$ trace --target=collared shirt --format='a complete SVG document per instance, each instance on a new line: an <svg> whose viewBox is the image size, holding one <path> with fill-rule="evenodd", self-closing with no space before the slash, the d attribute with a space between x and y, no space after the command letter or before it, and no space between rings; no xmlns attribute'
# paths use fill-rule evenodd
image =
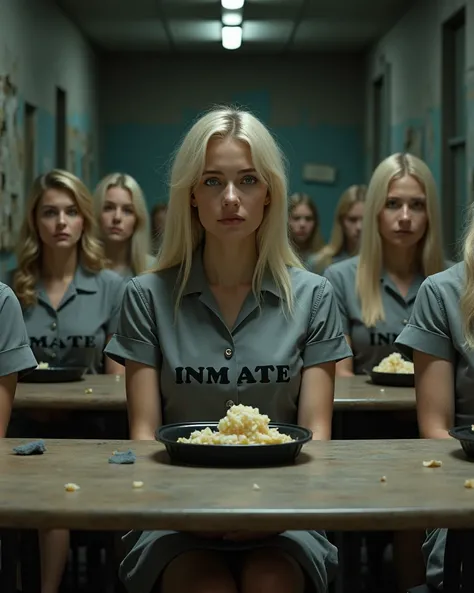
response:
<svg viewBox="0 0 474 593"><path fill-rule="evenodd" d="M232 330L228 328L222 317L205 275L200 249L195 252L190 273L179 308L175 314L176 291L179 284L179 267L155 273L145 274L131 280L126 289L117 332L107 346L105 352L119 363L130 360L158 368L164 423L191 421L219 420L233 403L256 406L274 421L296 422L302 370L307 367L348 357L351 353L344 335L332 288L324 278L298 268L288 268L295 302L293 313L286 313L283 300L272 277L265 276L259 301L251 291L247 297Z"/></svg>
<svg viewBox="0 0 474 593"><path fill-rule="evenodd" d="M406 296L402 296L392 280L386 273L382 272L380 283L381 296L385 317L384 321L378 321L375 327L367 327L362 319L361 303L356 291L356 274L360 256L356 256L328 267L324 274L334 288L338 303L345 334L349 336L354 357L354 374L362 374L368 372L384 358L396 350L394 343L397 337L406 325L411 314L417 293L424 279L422 275L416 276L413 281Z"/></svg>
<svg viewBox="0 0 474 593"><path fill-rule="evenodd" d="M41 281L37 285L37 304L23 309L23 315L32 350L39 362L46 362L53 366L70 366L87 368L90 373L103 373L103 350L107 338L116 330L121 299L125 282L119 275L109 270L103 270L97 273L88 272L82 266L78 266L73 280L67 289L57 309L53 308Z"/></svg>
<svg viewBox="0 0 474 593"><path fill-rule="evenodd" d="M38 365L30 348L27 333L23 319L21 308L19 303L11 288L0 282L0 377L16 373L20 373L34 369Z"/></svg>
<svg viewBox="0 0 474 593"><path fill-rule="evenodd" d="M442 272L427 278L420 288L409 322L396 340L396 346L403 354L412 359L413 349L453 363L454 374L455 410L455 422L456 426L474 423L474 396L473 392L474 376L474 351L467 346L464 335L462 318L460 308L460 300L464 290L465 274L465 263L461 262Z"/></svg>

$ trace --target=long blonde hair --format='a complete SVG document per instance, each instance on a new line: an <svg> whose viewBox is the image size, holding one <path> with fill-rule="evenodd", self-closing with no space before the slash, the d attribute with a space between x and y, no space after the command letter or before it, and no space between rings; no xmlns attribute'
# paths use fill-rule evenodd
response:
<svg viewBox="0 0 474 593"><path fill-rule="evenodd" d="M121 188L129 192L134 207L136 218L136 222L130 245L130 266L134 275L139 275L147 269L147 257L151 251L150 230L150 220L144 196L140 186L136 180L130 175L123 173L112 173L103 178L97 186L94 192L97 219L99 220L102 212L105 199L108 190L115 187ZM104 241L102 229L100 229L102 241ZM110 262L108 264L110 268Z"/></svg>
<svg viewBox="0 0 474 593"><path fill-rule="evenodd" d="M397 153L382 161L374 171L368 187L364 213L359 262L356 275L356 290L361 303L362 317L364 324L369 328L386 319L381 297L380 280L383 253L378 218L385 204L391 182L408 175L414 177L420 184L425 192L428 223L425 235L420 243L421 256L420 260L422 274L427 277L445 268L438 199L435 182L430 170L424 162L411 154Z"/></svg>
<svg viewBox="0 0 474 593"><path fill-rule="evenodd" d="M301 205L307 206L310 210L312 214L314 222L312 233L308 239L306 247L304 249L312 254L318 252L324 244L324 240L321 232L320 223L320 218L318 210L315 204L309 195L304 193L298 193L298 192L291 195L289 199L289 211L290 217L293 210L297 207ZM293 249L297 250L296 245Z"/></svg>
<svg viewBox="0 0 474 593"><path fill-rule="evenodd" d="M274 279L291 312L293 297L289 273L287 266L303 267L288 241L288 223L287 187L283 154L267 128L252 114L236 108L223 107L213 109L196 121L185 137L175 155L171 173L170 194L166 221L160 249L157 258L157 271L181 265L180 283L177 292L176 305L177 309L190 273L193 254L204 238L204 230L199 220L197 209L191 207L191 197L193 190L200 180L204 168L208 143L211 138L233 138L246 143L250 147L254 168L268 187L270 202L265 209L263 220L256 235L258 256L251 286L255 294L259 295L264 275L268 270Z"/></svg>
<svg viewBox="0 0 474 593"><path fill-rule="evenodd" d="M83 182L72 174L66 171L56 169L38 177L34 182L26 204L26 214L21 229L18 242L17 260L18 264L13 281L13 288L22 306L26 307L36 304L36 286L40 277L42 244L37 230L35 217L38 204L44 193L50 189L63 190L73 198L84 220L84 230L78 246L81 265L91 272L98 272L106 266L102 247L97 237L97 227L94 213L92 197Z"/></svg>
<svg viewBox="0 0 474 593"><path fill-rule="evenodd" d="M364 202L366 197L367 189L366 185L352 185L342 194L336 207L333 226L329 243L321 249L317 255L317 267L322 270L328 267L332 262L334 257L338 256L346 247L346 239L343 227L343 221L355 204L360 202Z"/></svg>
<svg viewBox="0 0 474 593"><path fill-rule="evenodd" d="M471 204L469 222L465 236L463 252L463 257L465 268L465 276L463 293L461 294L460 304L464 335L466 340L466 344L470 349L474 349L474 204Z"/></svg>

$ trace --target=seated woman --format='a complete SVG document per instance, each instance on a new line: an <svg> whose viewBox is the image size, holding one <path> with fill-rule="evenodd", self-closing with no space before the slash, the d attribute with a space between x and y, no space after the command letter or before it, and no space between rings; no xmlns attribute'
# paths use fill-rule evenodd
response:
<svg viewBox="0 0 474 593"><path fill-rule="evenodd" d="M419 290L410 320L396 340L396 344L402 353L413 360L415 367L417 411L420 434L424 438L451 438L447 431L454 426L474 424L474 401L472 394L474 370L474 206L471 206L471 220L464 244L464 256L463 261L442 272L427 278ZM439 590L443 590L444 555L447 533L445 529L429 530L423 549L426 565L426 578L429 585Z"/></svg>
<svg viewBox="0 0 474 593"><path fill-rule="evenodd" d="M408 322L419 289L424 279L446 267L443 253L439 206L434 179L425 163L413 155L399 153L388 157L375 169L369 184L366 197L359 255L328 267L324 273L335 290L346 336L351 345L354 356L338 363L336 370L338 376L360 375L371 371L382 359L395 351L394 341ZM343 417L343 438L414 438L418 435L416 423L410 415L371 412L361 416L356 424L347 416ZM417 539L413 533L406 536L401 532L395 534L394 556L396 561L400 592L417 583L423 560L416 561ZM374 588L379 589L385 576L382 561L385 545L392 536L379 533L368 533L366 537L368 552L368 578L375 581Z"/></svg>
<svg viewBox="0 0 474 593"><path fill-rule="evenodd" d="M311 262L315 255L324 246L324 240L321 233L319 214L316 205L308 194L300 193L295 193L289 197L289 233L293 248L307 269L311 266Z"/></svg>
<svg viewBox="0 0 474 593"><path fill-rule="evenodd" d="M394 154L383 161L374 171L367 191L359 255L328 267L324 274L335 290L346 336L352 347L354 357L340 362L336 367L338 376L349 376L367 373L386 356L395 350L393 343L406 324L411 313L419 287L426 277L442 270L446 267L443 251L439 207L435 183L429 168L418 158L408 154Z"/></svg>
<svg viewBox="0 0 474 593"><path fill-rule="evenodd" d="M31 350L19 302L12 291L7 285L0 283L0 438L5 438L9 421L19 374L32 370L37 366L37 362Z"/></svg>
<svg viewBox="0 0 474 593"><path fill-rule="evenodd" d="M13 278L13 288L23 310L23 316L31 347L38 362L47 362L50 366L81 367L91 373L123 374L123 368L103 354L103 348L116 329L124 281L119 275L105 268L105 260L100 243L97 239L92 197L80 179L65 171L54 170L36 178L26 205L26 215L19 238L18 266ZM72 438L103 437L99 417L95 414L82 414L75 411L69 413L22 414L13 416L10 428L12 436L31 434L41 437ZM42 593L57 593L69 549L69 533L62 531L40 532L40 542L42 566Z"/></svg>
<svg viewBox="0 0 474 593"><path fill-rule="evenodd" d="M156 259L150 255L151 248L149 216L142 190L134 178L129 175L121 173L112 173L104 178L97 186L94 195L101 236L107 260L107 267L113 270L126 279L136 276L153 266Z"/></svg>
<svg viewBox="0 0 474 593"><path fill-rule="evenodd" d="M313 439L330 439L334 388L335 362L351 354L345 339L332 289L326 279L304 270L289 244L287 230L287 191L282 156L269 131L251 113L227 108L212 110L195 123L183 141L173 164L167 221L156 271L131 280L125 292L118 331L106 347L107 354L126 366L128 412L132 439L153 440L157 427L165 423L220 419L234 402L254 406L275 421L298 423L313 430ZM130 593L169 593L218 591L222 593L280 593L325 592L337 565L337 551L321 532L254 533L248 524L246 532L193 534L168 531L131 533L125 538L132 546L121 567L121 577ZM210 379L199 381L199 369L206 369ZM182 381L182 372L189 367L189 380Z"/></svg>
<svg viewBox="0 0 474 593"><path fill-rule="evenodd" d="M330 242L312 257L309 260L309 269L321 275L327 267L332 264L347 259L356 255L359 250L365 199L367 188L363 185L353 185L346 190L342 195L337 205L333 225Z"/></svg>

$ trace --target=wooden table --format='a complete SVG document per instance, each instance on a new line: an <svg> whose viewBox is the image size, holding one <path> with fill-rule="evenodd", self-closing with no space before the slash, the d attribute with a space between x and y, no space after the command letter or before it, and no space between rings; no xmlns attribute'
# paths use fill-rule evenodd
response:
<svg viewBox="0 0 474 593"><path fill-rule="evenodd" d="M312 442L304 447L297 464L283 468L219 469L180 467L169 464L167 455L160 443L125 441L46 441L47 453L37 456L22 457L12 454L12 448L19 440L0 439L0 526L7 528L52 528L67 527L84 530L158 529L228 531L247 527L257 531L281 531L289 529L366 530L404 530L434 527L474 528L474 490L464 488L465 479L474 478L474 466L465 459L455 440L357 441ZM107 462L113 450L129 448L137 454L135 465L112 465ZM423 460L440 459L444 464L439 468L424 468ZM81 489L71 493L65 491L64 483L77 483ZM136 480L144 481L144 487L135 490L131 483Z"/></svg>
<svg viewBox="0 0 474 593"><path fill-rule="evenodd" d="M42 409L110 410L126 410L126 402L123 376L118 381L114 375L87 375L83 381L78 382L50 384L18 383L14 406L17 408ZM384 388L371 384L367 376L336 379L334 410L377 410L381 411L398 410L414 410L416 406L414 389L408 388ZM92 393L87 393L87 389L92 389Z"/></svg>

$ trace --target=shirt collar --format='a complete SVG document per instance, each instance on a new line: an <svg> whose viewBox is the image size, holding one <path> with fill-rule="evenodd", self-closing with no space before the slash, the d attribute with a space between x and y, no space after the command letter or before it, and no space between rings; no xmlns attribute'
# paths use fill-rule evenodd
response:
<svg viewBox="0 0 474 593"><path fill-rule="evenodd" d="M203 251L202 247L198 247L194 252L191 267L190 274L183 292L183 296L197 293L201 294L209 290L209 286L204 269L203 262ZM263 292L269 292L280 298L283 298L274 279L269 270L267 270L263 276L261 290Z"/></svg>

